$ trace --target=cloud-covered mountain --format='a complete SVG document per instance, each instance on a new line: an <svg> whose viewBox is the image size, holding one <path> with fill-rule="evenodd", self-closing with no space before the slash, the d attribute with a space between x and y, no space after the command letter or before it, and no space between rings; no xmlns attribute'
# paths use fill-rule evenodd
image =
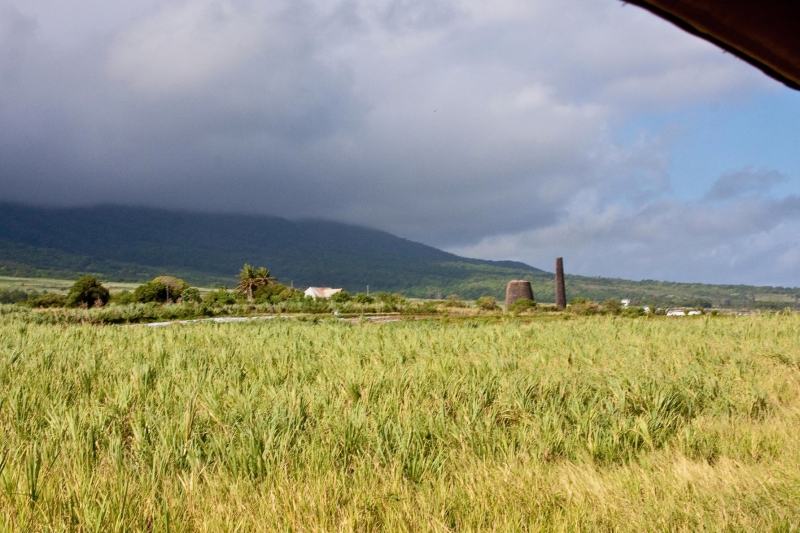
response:
<svg viewBox="0 0 800 533"><path fill-rule="evenodd" d="M194 284L234 286L236 274L245 263L269 267L282 283L304 286L336 286L358 293L370 289L397 292L410 296L434 298L455 294L471 299L490 294L502 300L507 282L512 279L531 279L537 301L554 301L554 274L518 262L481 260L462 257L377 230L323 220L293 220L261 215L220 215L115 206L62 209L0 204L0 275L71 278L91 272L111 281L144 281L161 274L179 275ZM567 288L570 298L582 296L602 301L607 298L631 298L643 304L724 305L727 299L737 306L769 306L781 309L787 305L797 305L798 290L784 288L683 284L648 281L641 282L567 275Z"/></svg>
<svg viewBox="0 0 800 533"><path fill-rule="evenodd" d="M574 268L583 273L643 278L800 284L800 247L790 236L799 229L792 198L798 177L785 165L756 159L747 163L767 175L788 176L771 196L761 194L767 182L731 179L750 170L725 162L705 174L706 189L690 199L677 194L689 179L673 173L675 145L686 135L670 118L688 109L742 101L783 90L751 67L642 10L611 0L501 0L489 3L466 0L348 0L297 2L285 0L147 0L47 2L43 0L7 0L0 5L0 200L66 206L110 203L223 213L271 214L292 219L321 218L373 227L454 252L488 258L512 257L533 264L549 262L554 255L572 255ZM633 127L641 117L668 116L665 125ZM768 134L761 132L752 142L768 144ZM767 266L760 262L764 252L776 256Z"/></svg>

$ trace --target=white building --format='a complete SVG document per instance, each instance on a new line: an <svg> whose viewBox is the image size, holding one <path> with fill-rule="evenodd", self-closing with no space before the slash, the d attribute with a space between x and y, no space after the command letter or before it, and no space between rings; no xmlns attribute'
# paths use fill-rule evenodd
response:
<svg viewBox="0 0 800 533"><path fill-rule="evenodd" d="M315 287L309 287L304 293L305 296L310 297L314 299L321 298L329 298L333 295L343 290L341 288Z"/></svg>
<svg viewBox="0 0 800 533"><path fill-rule="evenodd" d="M631 300L629 299L621 299L621 303L623 307L628 307L630 304Z"/></svg>

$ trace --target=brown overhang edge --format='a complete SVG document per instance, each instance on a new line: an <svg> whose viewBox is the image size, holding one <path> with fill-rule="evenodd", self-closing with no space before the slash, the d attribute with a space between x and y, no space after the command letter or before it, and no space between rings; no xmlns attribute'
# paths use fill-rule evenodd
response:
<svg viewBox="0 0 800 533"><path fill-rule="evenodd" d="M728 0L682 1L666 0L621 0L626 4L632 4L647 10L694 35L712 43L761 70L767 75L793 89L800 91L800 65L796 60L800 53L796 39L786 38L781 41L781 32L776 32L775 41L765 43L758 40L757 34L766 28L743 25L738 20L739 26L731 26L729 20L722 20L697 9L690 4L720 4L735 10L736 1ZM777 20L780 15L777 9L772 22L777 26L785 26L786 20ZM772 2L778 4L781 0L763 1L760 5L765 9ZM789 3L796 2L800 7L800 0L783 0ZM792 22L800 26L800 20L794 18ZM787 50L792 54L785 54Z"/></svg>

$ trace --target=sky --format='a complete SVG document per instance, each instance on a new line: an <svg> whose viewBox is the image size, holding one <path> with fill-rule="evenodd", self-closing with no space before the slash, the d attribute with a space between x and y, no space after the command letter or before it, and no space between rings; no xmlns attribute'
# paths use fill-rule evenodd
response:
<svg viewBox="0 0 800 533"><path fill-rule="evenodd" d="M114 203L207 212L256 213L293 218L321 218L369 226L470 257L517 260L552 271L555 257L563 256L567 273L637 279L800 286L800 92L791 91L742 61L640 9L614 0L259 0L71 0L0 0L0 201L69 206Z"/></svg>

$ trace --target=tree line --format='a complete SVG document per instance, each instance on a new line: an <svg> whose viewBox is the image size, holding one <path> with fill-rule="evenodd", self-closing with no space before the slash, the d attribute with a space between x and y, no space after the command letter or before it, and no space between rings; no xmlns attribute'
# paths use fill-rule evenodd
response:
<svg viewBox="0 0 800 533"><path fill-rule="evenodd" d="M205 303L213 305L232 305L238 303L265 303L276 304L282 302L306 300L303 291L281 284L264 266L256 268L246 263L238 275L239 282L233 291L224 286L202 294L200 289L175 276L162 275L142 284L132 291L125 290L112 293L95 276L87 275L78 279L65 294L32 291L28 292L18 289L0 291L0 304L22 304L36 308L72 307L77 308L99 308L111 303L121 305L140 303L168 304L179 303ZM361 293L351 296L346 290L331 296L331 301L340 303L352 301L356 303L367 304L377 301L395 305L403 298L399 295L380 292L374 297Z"/></svg>

